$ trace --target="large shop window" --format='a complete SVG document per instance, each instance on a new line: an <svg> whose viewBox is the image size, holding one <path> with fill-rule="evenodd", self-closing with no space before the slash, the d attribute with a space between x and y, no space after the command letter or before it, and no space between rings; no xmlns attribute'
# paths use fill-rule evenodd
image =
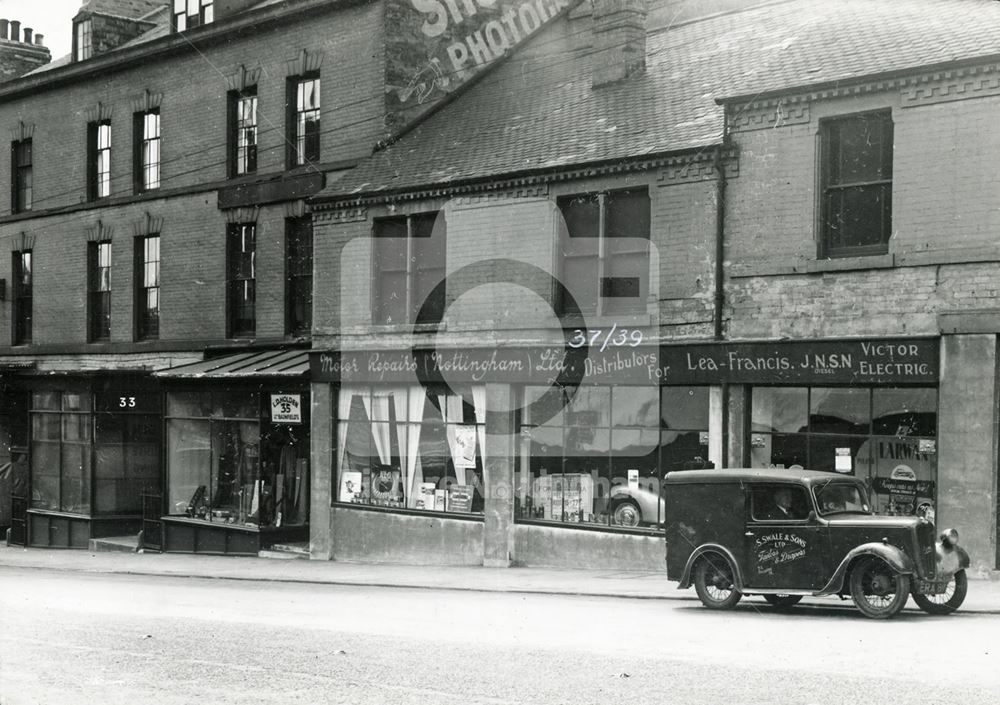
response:
<svg viewBox="0 0 1000 705"><path fill-rule="evenodd" d="M35 391L31 398L31 476L33 508L85 514L134 514L140 512L140 492L159 488L160 420L155 411L155 395L147 398L102 396L93 406L89 392Z"/></svg>
<svg viewBox="0 0 1000 705"><path fill-rule="evenodd" d="M757 387L752 390L751 464L755 467L800 467L855 475L865 479L873 488L880 512L892 514L933 514L935 505L936 473L937 390L932 388Z"/></svg>
<svg viewBox="0 0 1000 705"><path fill-rule="evenodd" d="M254 392L170 392L167 399L167 436L168 514L206 521L253 527L279 527L306 523L308 512L308 441L305 422L301 426L261 424L260 394Z"/></svg>
<svg viewBox="0 0 1000 705"><path fill-rule="evenodd" d="M421 510L459 513L482 512L485 454L485 387L456 388L454 394L438 393L421 386L389 388L344 386L341 390L338 403L337 498L340 502Z"/></svg>
<svg viewBox="0 0 1000 705"><path fill-rule="evenodd" d="M516 513L519 518L601 526L656 528L664 521L663 476L670 471L709 467L709 387L580 387L572 396L567 390L548 404L545 400L546 387L525 387L519 465L516 482Z"/></svg>

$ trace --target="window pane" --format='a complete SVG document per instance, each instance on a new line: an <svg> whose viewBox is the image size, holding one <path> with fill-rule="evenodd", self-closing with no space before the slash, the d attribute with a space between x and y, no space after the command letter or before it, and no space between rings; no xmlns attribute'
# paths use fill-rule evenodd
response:
<svg viewBox="0 0 1000 705"><path fill-rule="evenodd" d="M709 425L709 387L686 387L666 386L661 388L661 421L663 428L672 429L707 429Z"/></svg>
<svg viewBox="0 0 1000 705"><path fill-rule="evenodd" d="M807 409L807 388L771 388L755 387L752 391L752 426L754 431L762 432L769 431L796 432L805 432L808 426Z"/></svg>
<svg viewBox="0 0 1000 705"><path fill-rule="evenodd" d="M206 392L169 392L167 396L167 416L208 418L211 414L211 395Z"/></svg>
<svg viewBox="0 0 1000 705"><path fill-rule="evenodd" d="M566 409L565 420L567 426L592 427L608 427L610 423L611 395L611 388L606 386L582 386L577 388Z"/></svg>
<svg viewBox="0 0 1000 705"><path fill-rule="evenodd" d="M659 427L658 413L660 404L658 387L651 385L637 387L629 387L621 386L613 388L611 422L613 426L635 426L654 429Z"/></svg>
<svg viewBox="0 0 1000 705"><path fill-rule="evenodd" d="M883 185L872 185L846 188L829 193L827 222L829 247L834 248L862 247L884 245L891 234L889 216L891 209L890 199L891 193L890 187Z"/></svg>
<svg viewBox="0 0 1000 705"><path fill-rule="evenodd" d="M680 431L662 431L660 435L660 446L659 450L662 473L681 470L707 468L708 450L708 432L706 423L706 428L702 430Z"/></svg>
<svg viewBox="0 0 1000 705"><path fill-rule="evenodd" d="M643 191L626 191L609 193L606 197L606 237L614 239L627 238L650 239L650 211L648 193ZM622 247L634 248L642 243L626 243L621 243Z"/></svg>
<svg viewBox="0 0 1000 705"><path fill-rule="evenodd" d="M937 422L937 394L934 388L915 388L911 389L873 389L874 425L873 433L894 436L912 436L935 437Z"/></svg>
<svg viewBox="0 0 1000 705"><path fill-rule="evenodd" d="M810 432L815 433L838 433L867 434L870 429L870 389L830 388L812 388L810 394Z"/></svg>
<svg viewBox="0 0 1000 705"><path fill-rule="evenodd" d="M36 391L32 393L31 403L32 409L40 409L59 410L61 407L61 396L59 392L55 391Z"/></svg>
<svg viewBox="0 0 1000 705"><path fill-rule="evenodd" d="M569 246L574 248L583 247L596 247L599 234L600 206L598 194L585 194L568 199L560 199L559 205L570 241ZM584 240L583 242L572 242L577 239Z"/></svg>
<svg viewBox="0 0 1000 705"><path fill-rule="evenodd" d="M886 156L891 154L891 124L885 116L868 114L839 119L831 127L831 145L833 149L834 160L832 164L832 183L848 183L867 182L891 178L891 157L885 161Z"/></svg>
<svg viewBox="0 0 1000 705"><path fill-rule="evenodd" d="M201 495L196 505L191 507L190 516L204 515L207 510L208 500L207 491L211 481L211 468L212 458L210 438L210 423L206 420L169 420L167 426L167 443L168 447L167 466L167 490L168 498L167 511L171 514L188 514L191 501L196 498L197 493ZM199 487L205 488L199 493Z"/></svg>
<svg viewBox="0 0 1000 705"><path fill-rule="evenodd" d="M585 313L597 311L599 284L599 262L597 256L590 257L574 257L564 259L561 280L568 292L575 300L580 310Z"/></svg>

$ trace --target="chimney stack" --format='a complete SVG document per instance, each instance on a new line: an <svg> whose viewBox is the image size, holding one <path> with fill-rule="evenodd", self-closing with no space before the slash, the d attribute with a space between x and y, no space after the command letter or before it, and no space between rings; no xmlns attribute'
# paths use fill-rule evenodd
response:
<svg viewBox="0 0 1000 705"><path fill-rule="evenodd" d="M18 78L31 71L50 62L51 58L51 51L43 45L43 35L34 33L33 29L29 27L23 27L23 43L21 39L21 22L16 20L0 19L0 83Z"/></svg>
<svg viewBox="0 0 1000 705"><path fill-rule="evenodd" d="M623 80L644 71L646 58L646 28L647 0L591 0L594 41L594 50L592 76L592 87L596 88Z"/></svg>

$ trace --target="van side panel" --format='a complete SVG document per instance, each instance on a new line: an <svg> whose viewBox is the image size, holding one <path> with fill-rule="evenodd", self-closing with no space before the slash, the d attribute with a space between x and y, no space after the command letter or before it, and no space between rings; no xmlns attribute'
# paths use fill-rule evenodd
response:
<svg viewBox="0 0 1000 705"><path fill-rule="evenodd" d="M665 486L667 563L667 580L679 581L682 577L687 560L696 548L705 543L717 543L729 549L737 559L742 560L744 536L745 494L740 482L724 483L669 483Z"/></svg>

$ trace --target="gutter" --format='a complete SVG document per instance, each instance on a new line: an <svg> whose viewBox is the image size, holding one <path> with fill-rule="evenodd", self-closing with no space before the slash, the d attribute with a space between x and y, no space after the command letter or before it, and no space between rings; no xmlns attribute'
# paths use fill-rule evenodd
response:
<svg viewBox="0 0 1000 705"><path fill-rule="evenodd" d="M121 47L80 62L74 62L39 72L34 72L0 84L0 103L24 94L32 95L39 91L88 78L92 78L128 70L159 58L174 54L192 52L203 46L225 42L234 35L259 30L260 26L277 21L283 22L347 7L363 4L368 0L287 0L281 3L246 10L230 17L179 33L175 32L143 42L141 34L131 41L139 43Z"/></svg>

